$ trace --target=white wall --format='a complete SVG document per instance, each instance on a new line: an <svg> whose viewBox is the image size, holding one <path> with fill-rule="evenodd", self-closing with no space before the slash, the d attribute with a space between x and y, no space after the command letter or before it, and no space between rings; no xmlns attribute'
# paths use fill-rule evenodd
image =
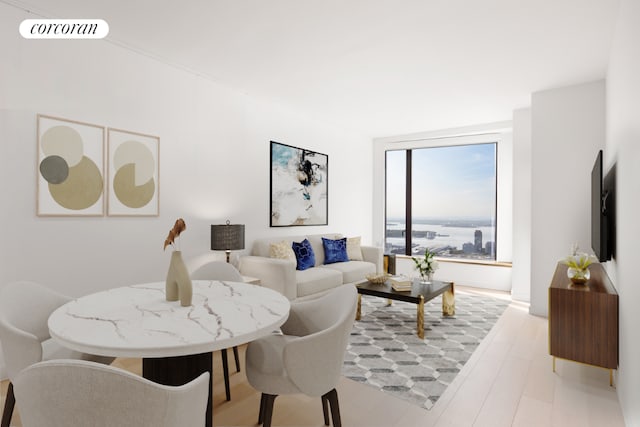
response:
<svg viewBox="0 0 640 427"><path fill-rule="evenodd" d="M170 255L162 250L162 243L177 217L185 218L187 229L180 238L185 259L210 253L210 224L230 221L246 224L247 249L255 238L271 235L334 232L363 236L363 243L371 244L372 168L371 140L357 133L332 126L276 104L253 98L119 47L106 41L72 40L23 40L18 33L18 24L30 15L0 2L0 106L0 132L3 242L0 246L0 285L15 280L32 280L44 283L66 294L77 296L112 287L164 279ZM149 218L100 217L96 218L45 218L36 216L36 113L45 114L160 136L160 216ZM329 155L329 227L269 228L269 159L270 139L315 150Z"/></svg>
<svg viewBox="0 0 640 427"><path fill-rule="evenodd" d="M457 285L461 285L507 292L511 291L512 275L512 269L510 265L506 264L498 264L464 263L448 261L439 261L439 267L436 271L433 276L435 280L452 281ZM415 269L415 265L410 257L402 256L398 256L396 260L396 274L402 274L411 277L417 277L418 273Z"/></svg>
<svg viewBox="0 0 640 427"><path fill-rule="evenodd" d="M640 355L640 311L637 306L640 301L640 282L638 278L638 244L640 236L640 131L640 51L638 44L640 37L640 2L633 0L622 0L607 75L607 143L605 153L605 164L610 165L617 160L617 252L615 262L610 263L608 270L619 294L619 366L617 378L617 390L626 425L630 427L640 426L640 366L638 362Z"/></svg>
<svg viewBox="0 0 640 427"><path fill-rule="evenodd" d="M531 270L531 196L531 180L532 176L531 163L531 108L515 110L513 116L513 250L512 283L511 295L514 300L530 302Z"/></svg>
<svg viewBox="0 0 640 427"><path fill-rule="evenodd" d="M531 298L530 313L547 317L548 311L548 287L558 261L567 256L572 243L577 242L583 251L591 252L590 240L591 172L598 150L605 147L605 85L604 80L590 83L537 92L532 95L532 158L531 275Z"/></svg>
<svg viewBox="0 0 640 427"><path fill-rule="evenodd" d="M498 177L497 192L497 240L496 244L498 261L510 262L512 257L512 204L513 146L510 121L467 127L374 139L374 182L373 239L376 245L384 246L385 224L385 151L389 149L400 149L442 145L442 138L446 138L447 144L461 144L476 143L491 140L498 141L497 173ZM511 268L444 262L434 276L438 279L450 280L462 285L507 291L511 291ZM411 272L409 263L399 263L407 270L402 272Z"/></svg>

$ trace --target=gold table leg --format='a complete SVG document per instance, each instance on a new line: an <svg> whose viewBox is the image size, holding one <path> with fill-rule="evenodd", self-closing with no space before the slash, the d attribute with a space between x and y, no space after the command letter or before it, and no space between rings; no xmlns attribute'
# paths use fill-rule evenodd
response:
<svg viewBox="0 0 640 427"><path fill-rule="evenodd" d="M358 294L357 307L356 315L355 320L357 320L359 321L361 317L361 294Z"/></svg>
<svg viewBox="0 0 640 427"><path fill-rule="evenodd" d="M391 306L392 305L392 301L391 299L387 299L387 306Z"/></svg>
<svg viewBox="0 0 640 427"><path fill-rule="evenodd" d="M424 339L424 297L420 294L417 310L417 334L420 339Z"/></svg>
<svg viewBox="0 0 640 427"><path fill-rule="evenodd" d="M455 315L455 296L454 285L452 281L451 286L451 290L448 290L443 293L442 302L442 312L444 316L451 316Z"/></svg>
<svg viewBox="0 0 640 427"><path fill-rule="evenodd" d="M556 357L554 356L552 360L553 360L552 369L552 370L555 374L556 370Z"/></svg>

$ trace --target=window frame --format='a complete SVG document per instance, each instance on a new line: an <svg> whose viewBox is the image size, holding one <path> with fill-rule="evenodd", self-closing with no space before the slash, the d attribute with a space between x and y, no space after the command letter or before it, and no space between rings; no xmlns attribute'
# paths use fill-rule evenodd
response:
<svg viewBox="0 0 640 427"><path fill-rule="evenodd" d="M388 174L387 151L406 151L405 168L405 252L397 255L413 256L412 251L413 230L412 183L413 150L422 149L477 145L486 144L493 144L495 152L494 159L495 163L494 196L494 220L495 234L493 238L493 258L479 260L471 258L453 256L449 257L442 257L441 259L455 262L460 261L474 261L494 263L498 261L499 210L499 183L500 159L499 154L501 138L501 134L492 133L462 137L442 137L409 141L403 144L383 148L384 166L384 201L383 220L384 224L383 239L383 244L386 248L387 237L388 209L387 180Z"/></svg>

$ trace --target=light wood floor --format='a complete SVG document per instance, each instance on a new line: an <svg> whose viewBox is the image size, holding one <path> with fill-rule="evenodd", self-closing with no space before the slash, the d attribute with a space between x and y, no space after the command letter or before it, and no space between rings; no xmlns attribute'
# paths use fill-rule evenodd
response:
<svg viewBox="0 0 640 427"><path fill-rule="evenodd" d="M498 322L430 412L361 384L343 378L338 386L343 425L347 427L367 427L530 426L625 426L615 390L609 386L608 370L558 360L556 373L552 373L552 359L548 354L547 320L529 315L527 306L512 302ZM231 363L232 401L226 402L224 398L224 385L220 374L221 363L218 351L214 357L214 426L256 426L260 395L249 386L243 372L235 373L232 356ZM275 401L273 426L300 426L321 427L323 423L320 399L301 396L280 396ZM136 373L141 373L141 362L134 359L118 359L113 364ZM7 385L5 380L0 387L0 404L4 405ZM455 292L480 292L470 288L457 287ZM20 426L17 410L11 425ZM491 293L496 296L508 298L505 294Z"/></svg>

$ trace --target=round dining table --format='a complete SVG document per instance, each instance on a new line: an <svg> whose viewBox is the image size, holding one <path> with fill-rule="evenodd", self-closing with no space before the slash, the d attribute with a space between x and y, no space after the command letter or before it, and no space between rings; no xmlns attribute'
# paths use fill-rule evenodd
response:
<svg viewBox="0 0 640 427"><path fill-rule="evenodd" d="M132 285L103 291L78 298L58 308L49 317L48 326L52 338L60 344L76 351L105 356L143 358L143 377L162 384L175 386L185 384L205 372L211 373L206 426L213 426L211 387L212 381L212 351L228 348L249 342L277 330L287 319L290 307L289 300L281 294L270 289L246 283L209 280L194 280L192 304L183 308L178 301L167 301L165 297L165 282Z"/></svg>

